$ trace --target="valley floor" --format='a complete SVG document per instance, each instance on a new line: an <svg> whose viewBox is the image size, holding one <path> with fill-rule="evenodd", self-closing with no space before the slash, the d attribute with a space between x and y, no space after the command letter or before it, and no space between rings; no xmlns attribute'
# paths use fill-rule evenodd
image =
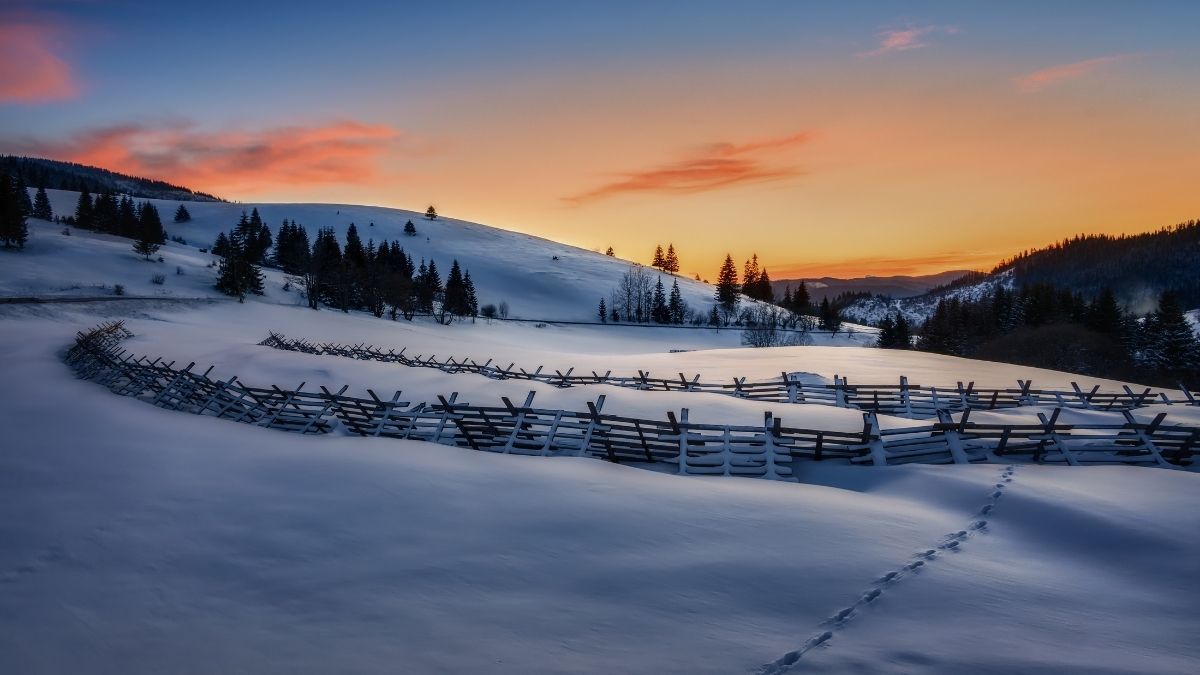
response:
<svg viewBox="0 0 1200 675"><path fill-rule="evenodd" d="M665 342L571 327L409 325L263 303L221 303L186 308L150 304L0 307L0 428L7 429L0 462L0 671L25 673L404 672L621 672L1192 673L1200 663L1199 476L1189 471L1124 467L966 466L857 467L803 464L797 484L733 478L683 478L586 459L501 456L410 441L288 434L154 408L74 378L60 357L74 332L112 316L129 316L131 351L198 363L258 383L350 384L416 392L457 390L479 401L540 386L256 347L268 328L296 335L547 365L700 372L707 378L794 370L864 380L908 374L915 379L1048 380L1073 376L939 357L885 362L872 350L827 347L666 353ZM614 391L614 408L658 413L685 405L710 418L761 418L762 404L711 395ZM792 406L781 414L790 419L861 425L856 412L817 406ZM537 395L565 405L595 398L596 390L546 388ZM707 346L681 331L670 346Z"/></svg>

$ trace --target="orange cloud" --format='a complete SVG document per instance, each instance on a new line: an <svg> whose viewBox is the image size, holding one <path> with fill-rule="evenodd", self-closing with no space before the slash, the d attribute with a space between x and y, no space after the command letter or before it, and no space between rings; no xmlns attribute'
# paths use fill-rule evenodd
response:
<svg viewBox="0 0 1200 675"><path fill-rule="evenodd" d="M928 35L938 32L953 34L958 32L956 28L948 26L926 25L917 27L883 31L878 34L879 44L876 49L859 54L864 57L877 56L893 52L903 51L927 47L928 43L923 40Z"/></svg>
<svg viewBox="0 0 1200 675"><path fill-rule="evenodd" d="M24 21L0 23L0 104L15 103L39 103L73 98L78 90L70 65L55 53L53 48L54 31L46 26Z"/></svg>
<svg viewBox="0 0 1200 675"><path fill-rule="evenodd" d="M1014 82L1021 91L1029 93L1038 91L1066 80L1079 78L1111 64L1126 60L1131 56L1127 54L1118 54L1098 57L1077 62L1049 67L1014 78Z"/></svg>
<svg viewBox="0 0 1200 675"><path fill-rule="evenodd" d="M737 144L725 142L710 144L702 148L702 156L685 159L645 170L626 173L623 178L573 196L564 198L566 202L576 205L601 199L625 192L661 192L686 194L713 190L740 184L775 180L800 175L800 171L794 167L771 166L755 155L786 149L808 142L813 135L809 132L802 132L785 137Z"/></svg>
<svg viewBox="0 0 1200 675"><path fill-rule="evenodd" d="M165 125L126 124L81 131L65 142L24 141L15 144L22 153L99 166L124 173L152 177L219 194L252 193L267 187L369 182L379 176L378 161L385 152L397 149L414 155L430 151L430 146L389 126L341 121L319 126L292 126L259 131L204 132L185 122Z"/></svg>

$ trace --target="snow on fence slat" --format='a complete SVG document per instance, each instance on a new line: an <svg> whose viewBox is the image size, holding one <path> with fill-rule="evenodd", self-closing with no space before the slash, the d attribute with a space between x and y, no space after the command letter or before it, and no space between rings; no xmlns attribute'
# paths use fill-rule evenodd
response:
<svg viewBox="0 0 1200 675"><path fill-rule="evenodd" d="M1086 392L1074 381L1071 390L1033 390L1031 381L1018 380L1016 388L976 388L973 382L957 382L955 386L923 386L909 383L905 376L896 384L850 384L846 378L835 375L833 384L816 384L800 382L783 373L780 378L756 382L734 377L731 382L701 382L698 374L689 379L681 372L677 378L656 378L639 369L637 376L616 376L611 373L574 374L574 370L547 372L540 366L534 370L493 365L490 359L481 365L472 360L458 361L452 357L439 361L435 355L411 357L404 355L405 349L384 351L373 346L311 343L272 332L260 345L282 350L437 369L447 373L472 373L499 380L518 379L538 382L562 388L600 384L651 391L655 390L717 393L766 402L827 405L916 419L936 418L943 412L1008 409L1026 406L1040 406L1111 411L1129 410L1153 404L1200 405L1200 401L1184 385L1180 385L1180 397L1173 398L1164 392L1155 395L1149 387L1138 393L1125 384L1122 391L1101 392L1098 385Z"/></svg>
<svg viewBox="0 0 1200 675"><path fill-rule="evenodd" d="M1086 463L1130 463L1163 466L1189 463L1200 442L1200 428L1163 424L1163 413L1149 423L1138 422L1128 411L1122 424L1065 424L1058 421L1062 406L1036 424L978 424L970 421L970 408L955 422L945 410L926 426L880 429L875 410L864 411L862 432L785 427L779 417L766 412L762 425L723 425L692 422L687 409L668 413L664 421L604 414L604 395L589 403L587 412L536 408L532 391L519 406L504 396L500 406L482 406L459 402L457 393L435 396L437 403L402 401L399 390L388 400L367 389L369 399L347 395L346 385L334 393L324 386L307 392L303 382L295 390L244 385L235 377L219 381L209 378L212 367L198 374L193 363L177 369L172 362L127 355L118 349L121 340L131 335L119 321L79 333L65 360L81 377L106 385L112 392L137 398L163 408L212 416L301 434L326 434L339 425L355 435L410 439L506 454L589 456L619 462L662 465L685 475L726 475L791 480L795 461L838 459L858 464L997 462L1001 457L1027 457L1039 462Z"/></svg>

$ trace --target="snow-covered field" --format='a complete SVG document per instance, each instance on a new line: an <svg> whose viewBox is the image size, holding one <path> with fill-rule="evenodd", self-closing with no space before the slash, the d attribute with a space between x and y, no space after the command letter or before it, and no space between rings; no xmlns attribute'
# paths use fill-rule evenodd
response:
<svg viewBox="0 0 1200 675"><path fill-rule="evenodd" d="M608 410L655 416L687 406L696 422L757 422L772 405L717 395L639 391L599 386L567 389L270 349L256 345L271 330L314 339L407 348L409 353L515 362L517 366L760 378L798 371L830 381L835 373L860 382L1012 384L1023 378L1048 387L1122 385L1038 369L930 355L862 349L865 335L821 337L818 346L759 350L738 348L739 331L483 322L441 326L306 309L271 276L267 296L239 304L211 292L210 257L190 247L167 246L164 264L137 261L127 241L59 230L36 220L28 252L2 255L2 294L98 294L89 285L123 283L130 294L169 298L110 303L0 306L0 539L0 673L436 672L597 673L901 672L906 673L1192 673L1200 669L1200 476L1190 471L1124 467L972 466L857 467L801 463L797 484L735 478L681 477L585 459L502 456L416 442L329 435L306 437L154 408L74 378L60 356L76 331L119 316L136 335L124 347L264 385L323 384L423 396L454 391L475 404L536 390L539 404L577 408L604 392ZM504 255L494 268L467 262L482 287L504 288L515 313L568 319L597 284L620 275L625 264L567 247L539 262L515 267L519 239L505 239L496 253L482 243L478 259ZM861 428L860 413L826 406L775 405L774 412L796 426ZM230 227L243 206L195 204L196 227ZM556 256L577 255L578 284L553 273ZM324 223L284 206L267 221L293 217L312 228ZM568 298L525 306L514 294L528 284L531 298ZM559 245L526 237L537 256ZM149 284L150 274L166 269L166 285Z"/></svg>

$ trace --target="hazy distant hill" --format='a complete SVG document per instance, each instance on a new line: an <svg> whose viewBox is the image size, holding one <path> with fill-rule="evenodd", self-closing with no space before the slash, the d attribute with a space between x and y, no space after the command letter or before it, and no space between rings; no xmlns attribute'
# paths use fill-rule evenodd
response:
<svg viewBox="0 0 1200 675"><path fill-rule="evenodd" d="M935 288L949 283L968 273L964 270L953 270L930 275L914 276L873 276L845 279L831 277L811 278L804 279L812 299L817 302L826 297L833 298L844 293L865 293L899 298L919 296ZM799 285L800 279L785 279L771 282L777 297L781 297L789 285L794 288Z"/></svg>
<svg viewBox="0 0 1200 675"><path fill-rule="evenodd" d="M87 190L92 193L111 192L129 195L133 197L182 201L224 201L215 196L157 180L125 175L97 167L41 158L5 155L0 157L0 170L24 180L27 186L76 191Z"/></svg>
<svg viewBox="0 0 1200 675"><path fill-rule="evenodd" d="M857 299L843 310L844 317L873 325L887 314L900 312L919 323L932 313L941 298L953 297L975 300L994 293L997 284L1013 289L1036 284L1047 284L1079 294L1090 300L1102 289L1111 288L1120 303L1132 311L1141 314L1154 310L1160 293L1166 290L1174 291L1183 305L1189 308L1200 306L1200 221L1193 220L1147 233L1128 235L1082 235L1041 248L1024 252L999 264L989 273L973 273L922 294L903 296L885 293Z"/></svg>

